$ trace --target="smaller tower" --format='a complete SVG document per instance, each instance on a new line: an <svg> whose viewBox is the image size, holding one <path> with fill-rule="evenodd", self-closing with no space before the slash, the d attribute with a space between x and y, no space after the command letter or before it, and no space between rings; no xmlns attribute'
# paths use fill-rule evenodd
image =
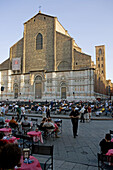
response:
<svg viewBox="0 0 113 170"><path fill-rule="evenodd" d="M103 76L106 81L106 70L105 57L105 45L101 45L99 46L95 46L96 52L96 68L98 68L100 76Z"/></svg>

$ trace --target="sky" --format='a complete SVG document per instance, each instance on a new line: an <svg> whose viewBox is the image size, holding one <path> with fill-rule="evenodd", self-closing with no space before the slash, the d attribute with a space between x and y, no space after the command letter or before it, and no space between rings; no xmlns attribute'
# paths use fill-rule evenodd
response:
<svg viewBox="0 0 113 170"><path fill-rule="evenodd" d="M74 39L78 46L82 48L82 52L87 53L85 54L91 55L92 59L95 63L96 59L95 54L95 46L100 45L105 45L106 63L106 79L111 79L113 83L113 72L112 74L113 68L113 0L0 0L0 63L4 62L9 57L10 51L10 47L12 46L23 37L24 23L39 12L39 6L41 6L41 12L45 14L50 15L57 17L59 21L68 32L73 39Z"/></svg>

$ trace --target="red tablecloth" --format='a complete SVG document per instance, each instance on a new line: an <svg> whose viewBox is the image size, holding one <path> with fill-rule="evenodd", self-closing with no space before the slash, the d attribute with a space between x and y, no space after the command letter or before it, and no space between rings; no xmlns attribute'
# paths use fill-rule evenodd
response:
<svg viewBox="0 0 113 170"><path fill-rule="evenodd" d="M26 134L28 135L30 135L28 136L33 137L33 141L36 142L40 140L42 144L43 142L43 140L42 135L40 131L36 132L37 131L31 131Z"/></svg>
<svg viewBox="0 0 113 170"><path fill-rule="evenodd" d="M33 158L34 162L30 164L28 164L24 163L23 157L22 155L21 159L20 163L21 161L21 168L15 168L15 170L18 170L16 169L21 170L42 170L42 169L38 160L39 159L34 158L36 157L30 156L31 161Z"/></svg>
<svg viewBox="0 0 113 170"><path fill-rule="evenodd" d="M106 154L106 155L113 156L113 149L109 149L107 153Z"/></svg>
<svg viewBox="0 0 113 170"><path fill-rule="evenodd" d="M13 136L10 137L6 137L6 139L4 136L3 140L10 143L18 143L17 139L18 140L20 139Z"/></svg>
<svg viewBox="0 0 113 170"><path fill-rule="evenodd" d="M106 154L106 155L111 156L113 156L113 149L109 149L107 153ZM110 162L108 159L109 165L113 166L113 159L111 163L111 159Z"/></svg>
<svg viewBox="0 0 113 170"><path fill-rule="evenodd" d="M5 122L8 123L11 121L8 119L6 119Z"/></svg>
<svg viewBox="0 0 113 170"><path fill-rule="evenodd" d="M2 128L1 127L0 132L4 132L4 133L7 137L10 133L11 134L12 129L10 128Z"/></svg>

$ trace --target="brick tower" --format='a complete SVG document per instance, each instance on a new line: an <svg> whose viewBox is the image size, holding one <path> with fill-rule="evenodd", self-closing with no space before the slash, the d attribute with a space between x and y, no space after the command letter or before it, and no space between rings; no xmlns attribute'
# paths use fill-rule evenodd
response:
<svg viewBox="0 0 113 170"><path fill-rule="evenodd" d="M105 57L105 45L100 45L102 46L95 46L96 54L96 68L98 68L99 72L100 75L98 76L103 76L104 78L105 81L106 79L106 70Z"/></svg>

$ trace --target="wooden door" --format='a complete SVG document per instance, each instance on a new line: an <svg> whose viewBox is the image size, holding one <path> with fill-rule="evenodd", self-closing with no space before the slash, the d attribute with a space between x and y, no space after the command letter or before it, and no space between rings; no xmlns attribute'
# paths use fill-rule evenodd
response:
<svg viewBox="0 0 113 170"><path fill-rule="evenodd" d="M35 83L35 98L37 99L41 99L42 95L42 83Z"/></svg>
<svg viewBox="0 0 113 170"><path fill-rule="evenodd" d="M61 99L66 99L66 87L61 87Z"/></svg>

